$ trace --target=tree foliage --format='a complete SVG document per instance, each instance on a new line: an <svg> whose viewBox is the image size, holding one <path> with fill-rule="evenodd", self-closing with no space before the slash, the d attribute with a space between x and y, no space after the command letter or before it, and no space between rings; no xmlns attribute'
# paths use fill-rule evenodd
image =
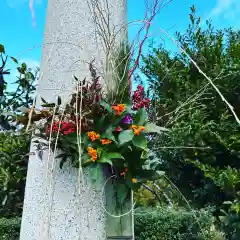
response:
<svg viewBox="0 0 240 240"><path fill-rule="evenodd" d="M151 53L144 57L142 70L147 76L153 95L153 117L159 125L173 129L166 137L158 138L152 147L160 159L159 168L167 173L172 181L177 185L184 195L196 205L201 207L212 205L217 209L222 208L234 214L239 213L240 207L239 203L240 197L240 137L239 126L229 109L209 83L198 71L184 54L170 52L161 46L153 48ZM212 80L232 106L239 118L240 116L240 31L231 29L215 30L210 21L206 21L206 28L202 27L200 18L196 16L196 9L191 7L190 23L185 33L176 33L177 40L198 65Z"/></svg>
<svg viewBox="0 0 240 240"><path fill-rule="evenodd" d="M0 44L0 58L2 62L0 70L0 73L3 77L0 86L3 91L0 97L0 215L4 217L21 216L24 196L25 182L26 177L29 151L30 141L30 136L24 133L17 127L15 115L21 112L18 108L22 107L29 108L33 101L33 94L35 90L35 82L38 70L33 73L32 69L28 69L25 63L18 64L17 58L10 57L6 54L4 46ZM10 91L11 87L10 82L5 80L5 75L11 71L7 69L8 59L10 59L17 64L17 68L19 76L15 82L12 83L16 86L13 87L14 91Z"/></svg>
<svg viewBox="0 0 240 240"><path fill-rule="evenodd" d="M6 54L4 46L0 43L0 60L1 64L0 71L0 88L2 93L0 97L0 129L4 130L8 130L16 128L12 123L15 119L14 114L21 112L18 110L22 107L28 108L32 105L33 101L33 96L35 89L36 91L35 85L39 69L34 70L27 67L26 63L21 63L19 64L17 59L13 57L10 57ZM9 57L17 66L17 71L19 76L16 76L16 81L11 83L5 80L5 75L10 75L10 70L6 67L8 67L8 61ZM13 88L13 92L11 89L12 84L16 85Z"/></svg>

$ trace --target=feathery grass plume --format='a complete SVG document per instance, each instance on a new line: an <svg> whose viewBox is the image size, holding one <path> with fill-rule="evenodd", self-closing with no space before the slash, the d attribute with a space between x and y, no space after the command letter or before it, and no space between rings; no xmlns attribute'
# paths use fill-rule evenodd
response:
<svg viewBox="0 0 240 240"><path fill-rule="evenodd" d="M122 102L126 102L130 101L130 87L128 81L128 74L130 62L131 54L130 48L128 44L124 42L120 44L118 48L113 55L112 60L112 68L113 74L112 72L113 84L114 87L107 94L107 99L111 102L119 103Z"/></svg>

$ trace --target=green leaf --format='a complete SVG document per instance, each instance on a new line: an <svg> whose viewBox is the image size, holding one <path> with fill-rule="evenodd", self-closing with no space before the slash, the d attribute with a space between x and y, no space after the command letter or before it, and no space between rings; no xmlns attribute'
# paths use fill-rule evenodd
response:
<svg viewBox="0 0 240 240"><path fill-rule="evenodd" d="M69 142L67 143L78 144L78 137L76 132L72 132L72 133L62 136L62 138L63 140ZM80 135L79 137L79 142L80 140Z"/></svg>
<svg viewBox="0 0 240 240"><path fill-rule="evenodd" d="M120 145L121 145L130 141L132 141L132 140L134 136L134 134L132 130L126 130L122 131L119 135L118 138Z"/></svg>
<svg viewBox="0 0 240 240"><path fill-rule="evenodd" d="M100 118L96 118L95 125L95 131L100 132L101 132L101 131L104 125L104 127L107 127L106 124L106 115L104 115Z"/></svg>
<svg viewBox="0 0 240 240"><path fill-rule="evenodd" d="M45 104L47 104L47 101L43 98L41 96L41 101Z"/></svg>
<svg viewBox="0 0 240 240"><path fill-rule="evenodd" d="M194 23L194 18L192 14L190 14L190 19L192 23L193 25Z"/></svg>
<svg viewBox="0 0 240 240"><path fill-rule="evenodd" d="M24 72L22 68L21 67L17 67L18 72L22 74L24 74Z"/></svg>
<svg viewBox="0 0 240 240"><path fill-rule="evenodd" d="M142 126L146 123L148 116L146 110L144 108L140 108L142 109L138 110L134 118L134 124L141 126Z"/></svg>
<svg viewBox="0 0 240 240"><path fill-rule="evenodd" d="M132 104L125 104L125 108L124 115L131 114L133 113L132 106Z"/></svg>
<svg viewBox="0 0 240 240"><path fill-rule="evenodd" d="M67 160L69 156L65 153L62 154L60 154L56 156L57 160L58 158L62 159L60 161L60 165L59 165L62 170L63 165Z"/></svg>
<svg viewBox="0 0 240 240"><path fill-rule="evenodd" d="M141 149L146 150L147 148L147 141L144 135L140 134L141 135L136 135L134 136L132 141L134 146L135 146Z"/></svg>
<svg viewBox="0 0 240 240"><path fill-rule="evenodd" d="M108 157L112 159L124 159L124 158L120 153L114 152L109 152L111 153L107 153Z"/></svg>
<svg viewBox="0 0 240 240"><path fill-rule="evenodd" d="M87 153L83 153L85 154L82 154L81 158L82 166L85 167L93 163L93 162L90 157Z"/></svg>
<svg viewBox="0 0 240 240"><path fill-rule="evenodd" d="M5 55L5 49L3 45L1 43L0 46L0 53L4 53Z"/></svg>
<svg viewBox="0 0 240 240"><path fill-rule="evenodd" d="M45 104L40 105L43 107L55 107L55 103L49 103Z"/></svg>
<svg viewBox="0 0 240 240"><path fill-rule="evenodd" d="M136 174L138 182L143 182L157 180L161 178L165 173L166 172L160 171L150 170L142 169L137 171L136 170Z"/></svg>
<svg viewBox="0 0 240 240"><path fill-rule="evenodd" d="M129 192L129 188L124 184L117 184L117 199L120 204L120 205L124 205L123 204L127 197Z"/></svg>
<svg viewBox="0 0 240 240"><path fill-rule="evenodd" d="M193 14L194 13L196 12L196 9L194 5L193 4L190 8Z"/></svg>
<svg viewBox="0 0 240 240"><path fill-rule="evenodd" d="M60 106L62 102L60 97L58 95L57 101L57 105Z"/></svg>
<svg viewBox="0 0 240 240"><path fill-rule="evenodd" d="M148 159L149 155L149 149L148 151L146 150L144 151L143 151L141 155L141 159Z"/></svg>
<svg viewBox="0 0 240 240"><path fill-rule="evenodd" d="M112 165L112 159L124 159L124 158L120 153L114 152L110 152L110 153L103 151L99 160L100 163L107 163L111 165Z"/></svg>
<svg viewBox="0 0 240 240"><path fill-rule="evenodd" d="M169 132L170 130L163 127L160 127L156 125L153 123L147 123L145 126L144 132L149 133L156 133Z"/></svg>
<svg viewBox="0 0 240 240"><path fill-rule="evenodd" d="M34 80L34 76L33 73L29 72L28 71L25 75L26 80L29 81Z"/></svg>
<svg viewBox="0 0 240 240"><path fill-rule="evenodd" d="M17 64L18 64L18 60L16 58L12 57L10 58Z"/></svg>
<svg viewBox="0 0 240 240"><path fill-rule="evenodd" d="M106 130L101 136L101 138L106 138L111 140L115 142L116 142L115 136L113 134L114 128L111 126L107 129Z"/></svg>
<svg viewBox="0 0 240 240"><path fill-rule="evenodd" d="M97 148L97 153L99 157L102 153L103 151L103 148Z"/></svg>
<svg viewBox="0 0 240 240"><path fill-rule="evenodd" d="M27 70L27 66L26 63L22 63L21 67L22 65L22 70L25 72Z"/></svg>
<svg viewBox="0 0 240 240"><path fill-rule="evenodd" d="M86 133L83 138L83 143L85 147L87 147L91 141L90 140L87 133Z"/></svg>
<svg viewBox="0 0 240 240"><path fill-rule="evenodd" d="M113 113L113 112L110 105L104 101L100 101L100 105L104 107L109 113Z"/></svg>

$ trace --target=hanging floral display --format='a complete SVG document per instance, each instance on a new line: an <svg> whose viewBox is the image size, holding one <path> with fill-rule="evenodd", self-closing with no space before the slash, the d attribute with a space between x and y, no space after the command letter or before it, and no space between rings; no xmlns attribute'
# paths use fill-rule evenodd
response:
<svg viewBox="0 0 240 240"><path fill-rule="evenodd" d="M60 164L61 168L66 161L70 161L74 167L87 167L97 171L99 165L110 166L112 175L116 176L117 181L131 189L135 189L140 187L141 183L159 178L161 174L154 170L144 168L145 163L148 158L148 143L150 134L161 133L168 130L149 122L147 111L150 101L145 95L143 86L139 85L133 95L130 103L110 103L104 99L101 86L97 77L90 82L83 81L79 83L75 91L71 96L70 101L64 105L59 97L57 104L47 103L43 98L43 108L41 112L33 112L31 122L35 122L35 135L39 139L35 141L39 146L43 146L42 140L50 141L50 145L53 151L55 148L61 152L57 157L61 159ZM42 148L38 147L39 151Z"/></svg>

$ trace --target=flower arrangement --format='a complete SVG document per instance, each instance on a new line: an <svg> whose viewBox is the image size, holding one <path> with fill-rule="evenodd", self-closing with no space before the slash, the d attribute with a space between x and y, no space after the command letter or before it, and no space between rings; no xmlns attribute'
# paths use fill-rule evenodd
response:
<svg viewBox="0 0 240 240"><path fill-rule="evenodd" d="M60 164L61 168L65 161L70 161L74 167L88 167L97 170L97 166L102 165L109 166L111 170L111 174L115 176L118 182L125 185L129 189L135 189L140 187L141 183L159 178L161 174L154 170L143 168L148 158L148 139L149 134L160 133L167 130L148 121L148 116L147 111L150 101L145 95L143 86L139 85L133 95L130 103L109 103L104 99L101 86L98 77L88 82L86 80L79 82L76 91L72 94L69 102L64 107L59 97L56 104L46 102L43 98L43 108L39 113L33 112L31 122L34 122L38 132L35 136L40 137L36 142L40 151L42 144L42 139L50 141L50 146L54 150L56 144L57 149L62 152L57 157L61 159ZM45 122L42 124L38 124L40 119Z"/></svg>

